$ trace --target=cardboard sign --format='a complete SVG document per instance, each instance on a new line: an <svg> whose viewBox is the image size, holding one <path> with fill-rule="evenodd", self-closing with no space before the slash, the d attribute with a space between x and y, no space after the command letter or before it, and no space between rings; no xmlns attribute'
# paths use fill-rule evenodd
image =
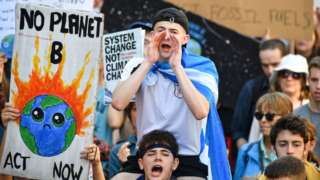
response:
<svg viewBox="0 0 320 180"><path fill-rule="evenodd" d="M134 58L142 58L144 49L144 41L145 31L140 28L135 29L117 32L104 35L103 40L103 50L105 73L105 82L106 86L105 90L106 92L105 101L108 103L111 103L112 93L120 79L121 79L121 75L128 61Z"/></svg>
<svg viewBox="0 0 320 180"><path fill-rule="evenodd" d="M194 0L166 0L166 1L213 21L241 33L252 36L264 36L269 28L271 37L276 38L283 38L295 40L307 40L311 39L314 30L313 15L313 0L280 0L282 1L274 0L267 0L269 1L261 0L204 0L200 1Z"/></svg>
<svg viewBox="0 0 320 180"><path fill-rule="evenodd" d="M20 111L21 116L15 121L10 121L6 132L5 147L1 158L0 173L36 179L88 179L89 161L80 159L80 152L88 144L92 142L93 122L98 76L98 62L100 55L101 40L103 29L103 18L101 14L75 11L66 11L52 7L29 4L16 4L16 27L14 51L11 74L10 93L10 103Z"/></svg>

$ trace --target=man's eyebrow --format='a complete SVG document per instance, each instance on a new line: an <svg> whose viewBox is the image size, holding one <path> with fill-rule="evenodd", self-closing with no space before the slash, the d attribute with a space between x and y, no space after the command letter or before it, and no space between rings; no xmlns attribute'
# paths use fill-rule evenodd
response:
<svg viewBox="0 0 320 180"><path fill-rule="evenodd" d="M149 150L145 153L151 152L152 153L157 151L155 149L151 149Z"/></svg>
<svg viewBox="0 0 320 180"><path fill-rule="evenodd" d="M278 140L278 142L289 142L286 140Z"/></svg>
<svg viewBox="0 0 320 180"><path fill-rule="evenodd" d="M161 152L166 152L170 153L171 151L167 149L161 149Z"/></svg>
<svg viewBox="0 0 320 180"><path fill-rule="evenodd" d="M179 29L175 28L171 28L168 30L173 31L179 31Z"/></svg>
<svg viewBox="0 0 320 180"><path fill-rule="evenodd" d="M164 26L159 26L155 29L159 28L157 29L168 29L172 31L172 30L177 31L179 31L178 28L174 28L170 27L172 28L167 28Z"/></svg>
<svg viewBox="0 0 320 180"><path fill-rule="evenodd" d="M156 28L160 29L159 28L165 29L165 27L163 26L159 26Z"/></svg>

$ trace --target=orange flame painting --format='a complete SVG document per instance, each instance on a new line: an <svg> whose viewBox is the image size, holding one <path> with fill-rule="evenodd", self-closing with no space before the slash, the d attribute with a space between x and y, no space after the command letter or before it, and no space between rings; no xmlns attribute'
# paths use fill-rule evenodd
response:
<svg viewBox="0 0 320 180"><path fill-rule="evenodd" d="M83 137L85 133L84 129L92 125L88 119L87 119L89 115L93 113L94 104L88 107L85 107L85 103L88 97L91 88L94 75L94 69L91 70L89 78L85 84L83 92L77 93L84 75L86 66L90 61L90 51L86 53L83 64L70 84L66 84L62 78L62 75L66 59L66 48L63 46L62 53L62 61L59 63L56 71L52 72L53 65L50 61L51 48L48 48L45 59L49 62L44 68L40 69L40 61L42 61L39 55L39 49L40 41L38 36L35 36L34 45L35 52L32 59L33 68L29 76L29 80L25 81L19 78L19 58L23 58L16 53L14 58L12 71L13 79L16 85L16 90L12 90L12 104L22 112L22 111L28 102L37 96L42 95L51 95L64 100L71 109L75 120L76 128L76 134ZM16 123L20 123L20 119L18 119ZM50 39L50 45L51 43L51 37Z"/></svg>

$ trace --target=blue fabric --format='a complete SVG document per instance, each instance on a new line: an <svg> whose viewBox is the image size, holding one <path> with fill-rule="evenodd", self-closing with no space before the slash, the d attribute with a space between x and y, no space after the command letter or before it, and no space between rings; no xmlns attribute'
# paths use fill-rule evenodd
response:
<svg viewBox="0 0 320 180"><path fill-rule="evenodd" d="M244 144L240 149L238 153L235 170L234 176L233 180L241 180L243 176L244 177L254 177L259 175L262 174L259 159L259 146L263 143L261 139L259 141L251 143ZM267 162L264 156L263 161L265 162L265 167L269 165L270 162L276 159L276 158L275 154L270 154L270 158L272 158L272 160L268 160L269 163L266 163Z"/></svg>
<svg viewBox="0 0 320 180"><path fill-rule="evenodd" d="M227 157L227 153L224 135L220 119L217 112L216 104L218 96L217 88L218 80L218 74L215 66L211 60L207 58L189 53L185 48L183 48L182 55L182 59L181 63L187 75L197 89L202 95L206 97L210 105L210 110L207 118L207 122L206 127L203 131L205 135L198 138L206 138L204 140L200 139L200 142L204 142L208 147L208 155L210 162L212 177L215 180L230 180L231 176L229 163ZM178 83L177 79L170 66L165 60L160 63L156 63L151 70L153 72L158 71L164 75L167 78L176 83Z"/></svg>
<svg viewBox="0 0 320 180"><path fill-rule="evenodd" d="M2 142L2 138L4 133L4 128L0 126L0 144Z"/></svg>
<svg viewBox="0 0 320 180"><path fill-rule="evenodd" d="M143 175L141 175L141 176L136 179L138 180L145 180L145 176Z"/></svg>
<svg viewBox="0 0 320 180"><path fill-rule="evenodd" d="M249 154L248 149L251 146L248 144L244 144L240 149L238 153L237 161L236 162L235 171L233 179L236 180L241 180L243 176L255 176L260 172L259 159L258 160L259 154L259 144L257 143L253 145L249 151L250 151L251 156L245 154Z"/></svg>
<svg viewBox="0 0 320 180"><path fill-rule="evenodd" d="M95 122L94 135L99 139L104 141L110 145L111 147L112 143L112 130L109 126L107 122L107 120L108 106L105 104L104 99L104 87L100 87L98 88L97 101L95 113L95 118L96 116Z"/></svg>
<svg viewBox="0 0 320 180"><path fill-rule="evenodd" d="M137 138L138 137L130 135L132 136L129 136L127 141L121 141L120 143L116 144L112 147L109 159L109 176L110 178L117 174L120 171L121 167L121 163L119 159L117 154L118 154L120 148L125 142L129 142L130 143L128 147L130 149L130 153L133 154L137 153L136 152L136 148Z"/></svg>

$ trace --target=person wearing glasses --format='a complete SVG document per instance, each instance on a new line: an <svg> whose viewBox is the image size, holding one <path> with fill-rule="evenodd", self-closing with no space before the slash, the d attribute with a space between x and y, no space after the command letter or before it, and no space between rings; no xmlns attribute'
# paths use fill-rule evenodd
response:
<svg viewBox="0 0 320 180"><path fill-rule="evenodd" d="M271 39L269 40L262 41L259 47L259 58L263 74L245 82L239 94L234 110L231 127L232 131L232 138L238 150L240 149L243 144L248 143L249 137L250 128L252 124L253 120L253 116L258 98L267 93L270 88L269 78L271 77L273 71L281 62L282 58L288 53L288 49L286 45L282 40L278 39Z"/></svg>
<svg viewBox="0 0 320 180"><path fill-rule="evenodd" d="M270 92L282 92L287 95L288 95L293 104L293 108L294 110L308 103L309 101L308 97L309 95L309 91L306 83L309 72L308 69L308 64L306 58L300 55L288 54L282 58L281 62L278 67L275 68L271 76L270 81ZM253 120L250 130L249 137L249 143L257 140L261 136L259 126L257 120Z"/></svg>
<svg viewBox="0 0 320 180"><path fill-rule="evenodd" d="M262 174L265 168L273 161L277 158L271 147L270 137L270 133L271 129L278 119L290 113L293 109L293 105L289 97L283 93L277 92L272 92L264 95L258 99L254 116L258 120L262 135L261 139L255 142L246 144L241 147L239 151L235 169L234 180L238 180L249 177L257 177Z"/></svg>
<svg viewBox="0 0 320 180"><path fill-rule="evenodd" d="M309 73L308 68L308 64L306 58L300 55L289 54L283 57L280 65L276 68L271 77L271 91L278 91L287 94L290 98L293 104L293 108L295 109L307 103L308 103L308 89L306 84L307 80L307 77Z"/></svg>

